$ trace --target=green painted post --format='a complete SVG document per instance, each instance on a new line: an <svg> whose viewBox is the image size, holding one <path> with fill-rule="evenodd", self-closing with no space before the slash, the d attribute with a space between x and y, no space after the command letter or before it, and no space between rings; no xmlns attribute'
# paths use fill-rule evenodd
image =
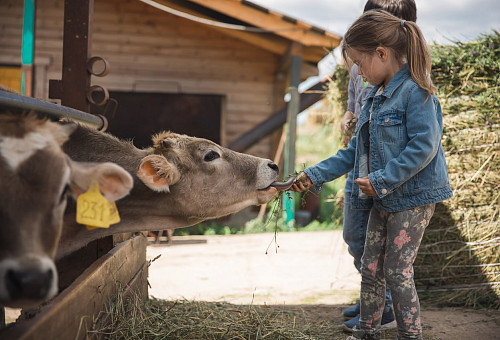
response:
<svg viewBox="0 0 500 340"><path fill-rule="evenodd" d="M289 92L290 94L290 100L288 104L287 121L287 135L284 156L284 172L283 174L285 177L294 173L295 171L295 153L296 131L296 126L297 116L299 112L300 100L300 96L298 90L300 79L302 59L302 47L300 44L293 42L291 48L291 59L290 82ZM285 213L285 222L289 230L293 229L295 222L295 206L293 194L288 194L284 191L283 196L283 202Z"/></svg>
<svg viewBox="0 0 500 340"><path fill-rule="evenodd" d="M285 223L286 228L290 231L294 228L294 207L293 196L285 191L282 193L283 215ZM288 175L294 171L290 167L289 140L290 128L289 130L290 125L288 122L284 127L287 136L285 141L284 156L284 167L283 172L284 180L286 180Z"/></svg>
<svg viewBox="0 0 500 340"><path fill-rule="evenodd" d="M35 10L35 0L24 0L23 30L22 35L22 41L21 62L22 66L21 91L22 95L31 95L31 79L34 51L34 32Z"/></svg>

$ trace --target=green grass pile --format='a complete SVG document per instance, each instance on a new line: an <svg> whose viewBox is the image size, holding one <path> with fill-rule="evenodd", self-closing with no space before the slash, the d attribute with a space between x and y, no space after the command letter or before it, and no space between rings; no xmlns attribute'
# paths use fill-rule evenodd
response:
<svg viewBox="0 0 500 340"><path fill-rule="evenodd" d="M443 109L444 123L443 143L447 158L450 181L454 192L453 198L439 205L425 235L415 265L415 275L420 294L437 304L500 308L500 132L500 33L494 32L472 42L441 46L432 46L431 52L433 59L432 77L438 88L438 94Z"/></svg>

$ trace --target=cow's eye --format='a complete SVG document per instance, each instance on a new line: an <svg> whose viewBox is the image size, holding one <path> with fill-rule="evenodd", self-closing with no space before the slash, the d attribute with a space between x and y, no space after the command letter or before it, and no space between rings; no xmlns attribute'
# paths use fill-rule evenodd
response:
<svg viewBox="0 0 500 340"><path fill-rule="evenodd" d="M204 157L204 161L209 162L214 160L220 158L220 156L217 152L213 151L209 151Z"/></svg>

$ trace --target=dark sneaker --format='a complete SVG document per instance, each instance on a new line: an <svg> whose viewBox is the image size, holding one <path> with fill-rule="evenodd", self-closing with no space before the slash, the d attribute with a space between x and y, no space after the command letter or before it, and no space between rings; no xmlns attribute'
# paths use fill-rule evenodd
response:
<svg viewBox="0 0 500 340"><path fill-rule="evenodd" d="M356 327L354 327L352 331L352 336L350 336L345 340L379 340L381 339L381 335L380 331L376 331L373 333L368 333Z"/></svg>
<svg viewBox="0 0 500 340"><path fill-rule="evenodd" d="M396 322L392 308L385 312L383 313L382 318L381 325L381 329L393 329L397 327L397 322Z"/></svg>
<svg viewBox="0 0 500 340"><path fill-rule="evenodd" d="M360 314L360 302L357 302L356 304L344 310L343 309L342 315L344 316L345 320L347 320L351 319L357 315Z"/></svg>
<svg viewBox="0 0 500 340"><path fill-rule="evenodd" d="M360 327L360 314L359 314L347 321L342 324L343 331L350 333L353 329L355 327Z"/></svg>
<svg viewBox="0 0 500 340"><path fill-rule="evenodd" d="M397 323L396 323L392 309L387 312L384 312L382 316L382 320L380 329L393 329L397 327ZM358 315L351 319L343 323L342 327L344 331L348 332L352 332L352 329L355 327L359 328L360 326L360 316L358 313Z"/></svg>

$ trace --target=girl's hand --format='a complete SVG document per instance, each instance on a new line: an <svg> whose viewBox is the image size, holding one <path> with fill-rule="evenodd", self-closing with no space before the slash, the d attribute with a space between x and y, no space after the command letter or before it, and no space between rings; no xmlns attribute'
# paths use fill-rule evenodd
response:
<svg viewBox="0 0 500 340"><path fill-rule="evenodd" d="M296 179L293 185L292 184L291 190L297 192L303 192L307 190L313 186L313 184L309 177L308 177L306 173L302 172L296 177Z"/></svg>
<svg viewBox="0 0 500 340"><path fill-rule="evenodd" d="M375 196L377 195L376 192L370 182L368 177L364 177L362 178L357 178L354 182L359 185L361 191L368 196Z"/></svg>

